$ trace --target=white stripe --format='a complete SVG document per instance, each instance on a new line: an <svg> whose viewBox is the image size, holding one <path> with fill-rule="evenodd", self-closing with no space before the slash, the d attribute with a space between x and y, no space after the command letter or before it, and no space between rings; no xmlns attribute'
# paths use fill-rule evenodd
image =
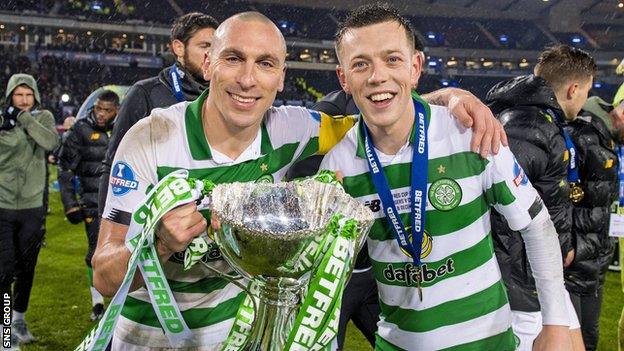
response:
<svg viewBox="0 0 624 351"><path fill-rule="evenodd" d="M475 341L499 334L509 329L511 322L511 313L508 305L505 305L497 310L469 321L460 323L453 325L441 327L428 332L417 333L400 330L395 324L386 322L382 319L378 324L378 331L379 335L392 344L407 350L417 350L421 351L438 350Z"/></svg>
<svg viewBox="0 0 624 351"><path fill-rule="evenodd" d="M126 344L144 346L160 349L169 345L169 341L164 334L161 328L156 328L139 324L132 321L120 315L114 334L114 338L119 340ZM215 346L225 341L235 319L232 318L203 328L191 329L193 336L192 340L187 340L187 347L200 347L199 350L213 350Z"/></svg>
<svg viewBox="0 0 624 351"><path fill-rule="evenodd" d="M423 301L421 302L416 288L410 287L389 285L378 283L379 297L382 302L388 305L397 306L403 309L410 309L419 311L431 308L447 302L468 297L484 290L501 280L501 276L496 257L492 255L492 258L480 266L470 271L455 277L444 279L433 285L422 288L423 296Z"/></svg>
<svg viewBox="0 0 624 351"><path fill-rule="evenodd" d="M224 288L215 290L209 293L189 293L173 292L174 298L182 312L193 308L214 308L223 302L236 297L242 290L233 284L227 284ZM134 298L145 302L150 303L148 291L142 288L130 294Z"/></svg>
<svg viewBox="0 0 624 351"><path fill-rule="evenodd" d="M478 197L483 196L483 179L481 175L476 175L469 177L455 180L461 188L462 198L458 206L462 206L473 201ZM410 186L392 189L390 190L393 195L393 199L399 213L408 213L410 210L409 192L410 194ZM373 200L379 200L380 196L376 193L375 193L358 197L356 198L363 203ZM436 209L431 205L430 199L428 198L426 210L429 211ZM374 212L374 218L383 218L383 211ZM431 185L429 182L427 190L428 191Z"/></svg>
<svg viewBox="0 0 624 351"><path fill-rule="evenodd" d="M469 225L457 231L445 235L432 237L432 251L428 256L422 259L423 263L440 261L453 254L467 249L475 245L485 238L491 230L490 211L488 211L478 219ZM368 238L370 259L380 262L412 262L412 258L406 255L400 250L400 246L395 239L380 241Z"/></svg>

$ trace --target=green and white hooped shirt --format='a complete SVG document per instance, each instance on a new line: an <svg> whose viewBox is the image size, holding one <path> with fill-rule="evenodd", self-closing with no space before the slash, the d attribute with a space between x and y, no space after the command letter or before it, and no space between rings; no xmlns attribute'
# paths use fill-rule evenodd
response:
<svg viewBox="0 0 624 351"><path fill-rule="evenodd" d="M188 169L192 178L208 179L216 183L243 181L280 181L293 162L318 152L319 146L318 139L320 114L298 107L286 107L272 108L268 111L255 141L237 160L230 160L209 147L203 131L201 110L207 91L193 102L183 102L164 109L154 109L149 117L140 121L128 131L117 151L110 176L108 196L103 217L121 224L128 224L132 213L150 188L166 175L178 169ZM194 339L188 345L203 348L211 348L225 341L230 330L239 305L244 300L244 293L237 287L214 274L201 264L197 264L187 271L183 271L183 253L178 253L162 266L185 321L192 331ZM142 288L129 294L118 322L114 337L126 344L150 347L165 347L169 344L150 303L147 290ZM227 273L233 271L222 258L215 243L203 260L218 269Z"/></svg>
<svg viewBox="0 0 624 351"><path fill-rule="evenodd" d="M511 327L511 314L506 291L493 250L490 221L491 206L505 216L511 227L516 230L526 227L537 213L533 206L540 198L508 148L502 148L498 155L483 159L477 154L470 151L471 131L461 126L445 107L424 104L430 110L428 182L425 237L423 241L421 276L423 300L419 298L412 258L402 251L383 213L380 201L370 176L360 126L353 127L342 141L326 155L320 169L339 170L344 174L344 190L371 208L377 218L369 235L368 246L374 274L378 285L381 310L376 350L515 350L516 344ZM384 172L403 223L410 224L410 180L413 133L410 141L395 155L385 155L377 150Z"/></svg>

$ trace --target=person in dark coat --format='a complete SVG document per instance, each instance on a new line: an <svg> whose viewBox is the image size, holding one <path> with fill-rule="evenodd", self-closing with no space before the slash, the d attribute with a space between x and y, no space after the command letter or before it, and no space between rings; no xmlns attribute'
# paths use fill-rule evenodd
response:
<svg viewBox="0 0 624 351"><path fill-rule="evenodd" d="M559 236L564 266L569 266L574 259L575 245L571 235L572 221L572 201L579 201L582 197L578 176L574 177L578 169L575 149L564 127L577 116L591 88L596 68L595 60L587 52L565 45L557 45L542 52L532 75L517 77L494 86L488 93L486 101L504 126L509 139L509 145L517 160L514 171L517 177L514 182L521 187L529 181L536 188L548 210ZM513 318L512 325L520 341L519 350L530 350L542 324L540 309L549 307L540 303L522 239L519 233L511 230L502 216L492 211L492 229L496 254L509 295ZM577 318L569 301L572 336L576 349L582 349L582 341Z"/></svg>
<svg viewBox="0 0 624 351"><path fill-rule="evenodd" d="M88 279L92 300L92 309L91 320L96 320L102 318L104 311L104 301L102 296L93 286L91 261L97 242L100 221L98 214L98 194L99 180L102 170L102 161L105 157L113 122L117 114L119 103L119 98L117 94L106 89L97 98L92 109L86 117L77 121L63 136L62 144L58 153L58 177L61 193L61 198L65 211L66 218L74 225L84 221L88 242L88 249L85 259L87 267Z"/></svg>
<svg viewBox="0 0 624 351"><path fill-rule="evenodd" d="M130 128L141 119L149 115L152 109L167 107L183 101L192 101L199 97L203 91L208 88L208 82L203 78L202 67L205 54L210 47L214 32L219 24L213 17L198 12L194 12L179 17L174 21L171 32L171 45L172 51L176 58L175 64L164 69L157 76L136 82L128 91L120 107L104 162L103 172L99 186L99 215L101 216L104 206L108 188L108 178L115 153L123 137Z"/></svg>
<svg viewBox="0 0 624 351"><path fill-rule="evenodd" d="M569 123L567 128L577 148L579 160L580 184L585 194L581 201L574 204L572 233L575 243L575 259L565 272L566 287L570 293L572 301L580 322L584 343L588 351L596 350L599 336L599 320L606 272L613 254L615 238L609 237L609 220L611 209L618 197L619 188L618 173L619 167L618 152L622 141L621 136L622 116L618 116L612 105L597 97L590 97L584 105L580 117Z"/></svg>

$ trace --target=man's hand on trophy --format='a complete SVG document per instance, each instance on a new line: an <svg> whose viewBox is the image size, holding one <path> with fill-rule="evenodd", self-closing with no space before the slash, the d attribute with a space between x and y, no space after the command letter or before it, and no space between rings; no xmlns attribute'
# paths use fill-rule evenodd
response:
<svg viewBox="0 0 624 351"><path fill-rule="evenodd" d="M195 203L190 203L174 209L165 214L160 221L156 231L157 239L156 241L159 254L162 258L167 258L176 252L184 251L194 238L198 236L206 230L207 225L207 221L198 210Z"/></svg>

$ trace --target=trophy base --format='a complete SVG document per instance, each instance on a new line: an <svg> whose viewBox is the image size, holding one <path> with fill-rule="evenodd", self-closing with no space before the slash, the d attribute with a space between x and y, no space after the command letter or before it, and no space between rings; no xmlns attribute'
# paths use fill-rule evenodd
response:
<svg viewBox="0 0 624 351"><path fill-rule="evenodd" d="M258 311L253 323L250 340L245 350L262 351L282 351L294 324L302 293L304 283L291 278L263 277L259 277L255 279L259 286L258 295L253 297L257 300Z"/></svg>

